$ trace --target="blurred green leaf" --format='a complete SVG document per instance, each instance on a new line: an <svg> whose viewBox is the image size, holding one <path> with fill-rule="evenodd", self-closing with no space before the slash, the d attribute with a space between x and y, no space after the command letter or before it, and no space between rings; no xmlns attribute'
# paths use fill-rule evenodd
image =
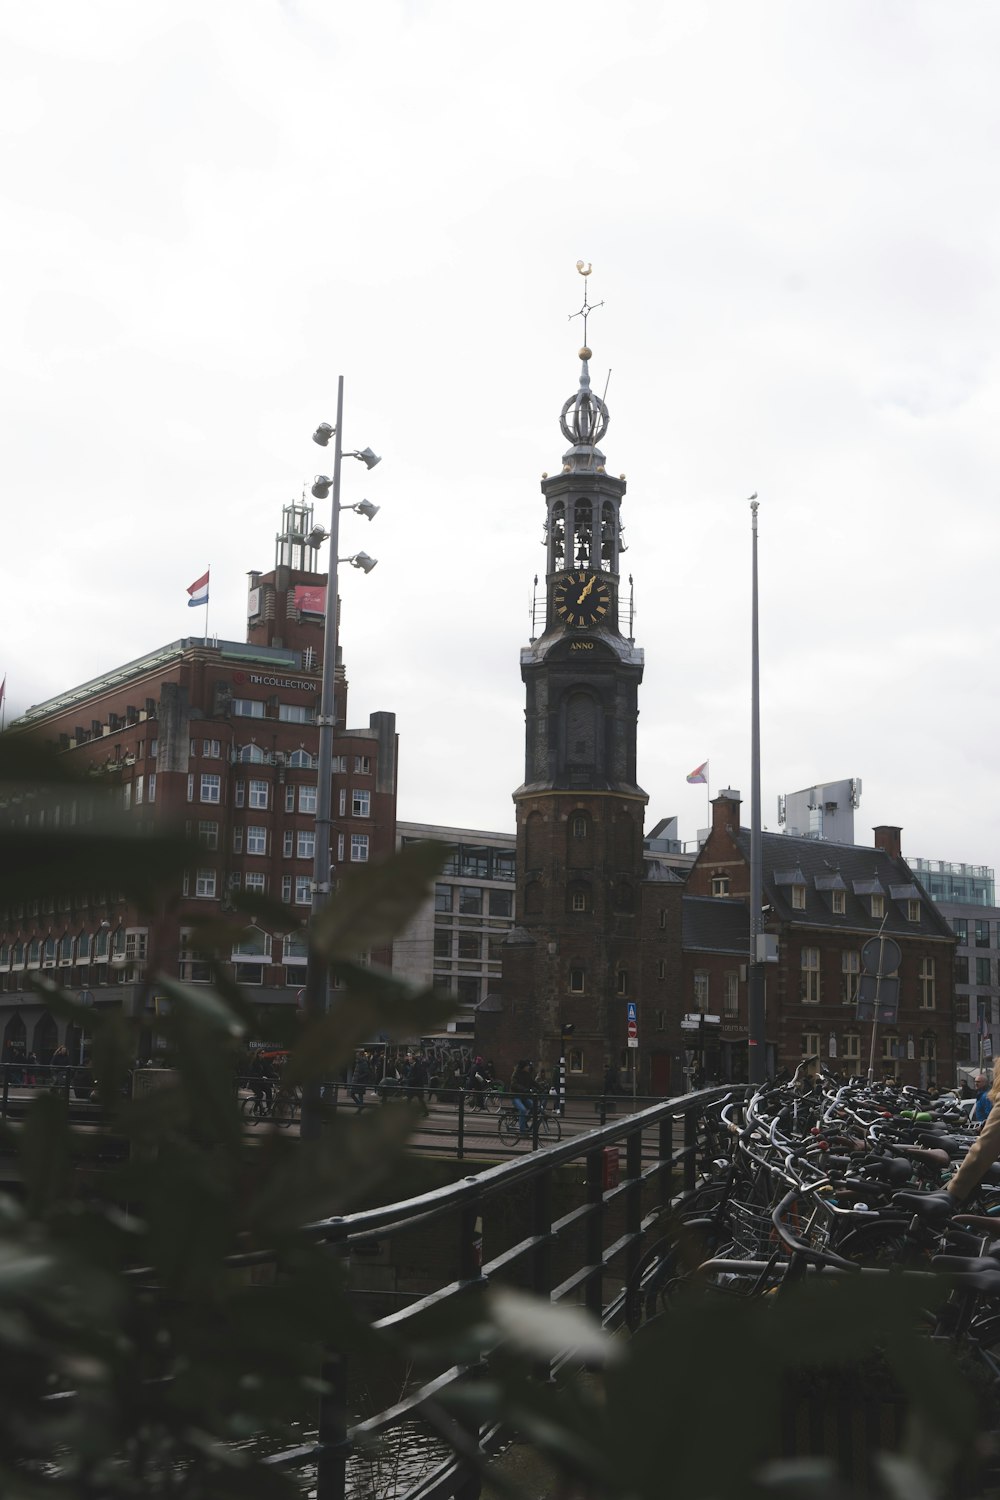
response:
<svg viewBox="0 0 1000 1500"><path fill-rule="evenodd" d="M341 877L335 894L317 914L312 927L312 940L318 952L331 961L355 958L389 944L416 915L432 893L433 882L440 873L447 854L445 846L430 841L405 846L389 859L352 867Z"/></svg>

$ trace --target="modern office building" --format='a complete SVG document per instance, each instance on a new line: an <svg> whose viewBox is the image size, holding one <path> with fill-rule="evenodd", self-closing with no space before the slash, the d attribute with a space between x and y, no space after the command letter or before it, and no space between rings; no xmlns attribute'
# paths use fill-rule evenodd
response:
<svg viewBox="0 0 1000 1500"><path fill-rule="evenodd" d="M311 906L317 788L318 710L320 697L326 576L319 572L310 504L286 505L271 572L251 574L246 641L179 639L35 706L10 728L57 746L86 779L64 808L67 821L80 816L90 787L110 789L114 800L138 826L183 828L199 846L170 910L151 927L148 916L128 907L114 889L66 890L0 911L0 1037L44 1056L61 1029L28 984L31 974L48 970L66 987L97 1006L115 1006L140 1019L156 1007L149 976L158 970L195 983L209 980L209 966L198 947L197 930L208 919L227 918L237 891L273 896L307 920ZM333 786L333 857L336 867L360 863L394 850L398 744L393 713L375 711L361 728L346 728L347 678L338 663ZM232 946L222 957L260 1003L295 1005L305 979L305 935L298 922L284 933L232 919Z"/></svg>
<svg viewBox="0 0 1000 1500"><path fill-rule="evenodd" d="M454 994L456 1014L448 1029L460 1040L473 1038L475 1010L498 984L501 970L500 945L514 923L515 859L515 836L508 834L401 821L397 823L397 846L434 840L447 846L448 853L433 895L393 945L392 966L395 974Z"/></svg>
<svg viewBox="0 0 1000 1500"><path fill-rule="evenodd" d="M990 867L916 858L909 863L926 891L935 901L955 934L957 945L955 962L957 1063L966 1075L991 1065L1000 1044L1000 908L996 907L994 870Z"/></svg>

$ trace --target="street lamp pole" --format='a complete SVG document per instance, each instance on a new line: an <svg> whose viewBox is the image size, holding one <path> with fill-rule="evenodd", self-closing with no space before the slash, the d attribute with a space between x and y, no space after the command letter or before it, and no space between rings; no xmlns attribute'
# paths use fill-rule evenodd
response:
<svg viewBox="0 0 1000 1500"><path fill-rule="evenodd" d="M748 987L748 1082L753 1087L764 1083L767 1075L765 997L765 971L761 949L763 932L762 907L762 860L760 786L759 634L758 627L757 499L756 492L750 499L752 518L752 591L751 774L750 901Z"/></svg>
<svg viewBox="0 0 1000 1500"><path fill-rule="evenodd" d="M338 641L338 582L340 494L342 461L343 375L338 378L336 425L321 424L313 438L324 447L334 437L334 459L332 479L319 475L311 493L319 499L332 491L328 571L323 648L323 663L319 714L318 773L311 906L313 920L330 896L332 883L332 782L336 703L335 693ZM327 1012L328 964L315 950L310 935L303 1000L306 1023L318 1022ZM321 1132L322 1085L319 1077L304 1083L300 1134L303 1140L317 1140ZM367 573L376 565L364 552L342 561L349 561ZM370 469L380 460L370 449L350 455L359 458ZM372 519L379 508L364 500L352 508ZM310 537L315 542L325 537L320 527Z"/></svg>

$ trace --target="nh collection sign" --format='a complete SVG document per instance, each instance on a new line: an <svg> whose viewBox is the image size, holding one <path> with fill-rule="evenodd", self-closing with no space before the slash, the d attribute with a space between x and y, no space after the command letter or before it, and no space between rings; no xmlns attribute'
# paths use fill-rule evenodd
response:
<svg viewBox="0 0 1000 1500"><path fill-rule="evenodd" d="M245 684L315 692L317 684L313 681L255 673L246 673L238 671L233 673L233 680L238 684Z"/></svg>

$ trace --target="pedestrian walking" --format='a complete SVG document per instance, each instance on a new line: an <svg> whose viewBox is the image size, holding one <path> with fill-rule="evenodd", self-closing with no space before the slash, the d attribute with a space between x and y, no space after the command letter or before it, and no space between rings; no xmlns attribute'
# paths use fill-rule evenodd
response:
<svg viewBox="0 0 1000 1500"><path fill-rule="evenodd" d="M358 1112L364 1108L364 1098L367 1087L373 1082L373 1070L367 1052L363 1051L357 1057L351 1078L350 1087L350 1095Z"/></svg>

